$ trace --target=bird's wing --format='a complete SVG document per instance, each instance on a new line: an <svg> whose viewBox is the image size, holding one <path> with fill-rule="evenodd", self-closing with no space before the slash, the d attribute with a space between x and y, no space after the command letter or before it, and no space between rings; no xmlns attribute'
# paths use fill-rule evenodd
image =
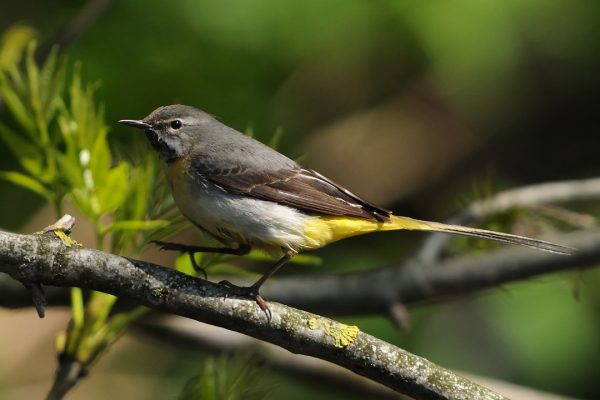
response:
<svg viewBox="0 0 600 400"><path fill-rule="evenodd" d="M223 168L208 164L206 160L196 159L192 161L192 169L198 178L211 182L228 192L252 197L298 208L308 212L320 214L357 217L375 221L388 221L391 212L364 200L312 170L300 167L279 169L272 171L261 169L239 167Z"/></svg>

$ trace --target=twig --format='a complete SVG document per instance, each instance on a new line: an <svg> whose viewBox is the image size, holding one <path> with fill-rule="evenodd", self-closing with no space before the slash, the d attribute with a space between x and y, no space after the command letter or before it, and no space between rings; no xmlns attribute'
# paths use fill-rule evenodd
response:
<svg viewBox="0 0 600 400"><path fill-rule="evenodd" d="M46 399L49 400L61 400L67 392L85 375L85 370L83 364L74 359L66 357L59 358L59 365L57 369L56 376L54 383Z"/></svg>
<svg viewBox="0 0 600 400"><path fill-rule="evenodd" d="M407 308L405 304L398 302L394 302L389 306L388 311L388 316L390 320L397 328L405 331L409 330L411 326L411 322L410 315Z"/></svg>
<svg viewBox="0 0 600 400"><path fill-rule="evenodd" d="M52 224L44 228L40 233L48 233L52 232L61 231L68 235L72 232L75 222L75 218L68 214L64 214L59 220Z"/></svg>
<svg viewBox="0 0 600 400"><path fill-rule="evenodd" d="M183 316L240 332L277 345L296 353L305 354L332 362L417 399L452 399L465 396L471 399L502 399L503 397L469 381L424 359L355 329L325 318L276 303L270 303L274 318L268 323L254 301L230 296L226 288L163 267L94 250L66 246L63 242L44 235L23 235L0 232L0 272L7 273L17 280L35 280L43 284L58 286L76 286L127 297L151 308Z"/></svg>
<svg viewBox="0 0 600 400"><path fill-rule="evenodd" d="M45 291L43 287L40 283L34 282L30 282L22 281L23 285L27 290L30 294L31 298L39 318L45 318L45 310L47 303Z"/></svg>

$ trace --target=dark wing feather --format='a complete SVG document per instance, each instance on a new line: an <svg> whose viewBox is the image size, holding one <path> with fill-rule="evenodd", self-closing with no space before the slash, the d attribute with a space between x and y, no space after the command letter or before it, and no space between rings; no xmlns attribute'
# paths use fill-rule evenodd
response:
<svg viewBox="0 0 600 400"><path fill-rule="evenodd" d="M308 212L340 216L348 216L378 221L388 221L391 212L364 200L319 174L311 170L300 167L270 171L259 170L248 168L214 168L198 160L191 165L195 172L203 179L213 183L231 193L247 195L252 197L298 208Z"/></svg>

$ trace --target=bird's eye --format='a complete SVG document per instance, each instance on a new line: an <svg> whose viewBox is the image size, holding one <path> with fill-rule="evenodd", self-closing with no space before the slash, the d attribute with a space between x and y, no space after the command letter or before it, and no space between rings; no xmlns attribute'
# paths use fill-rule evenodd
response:
<svg viewBox="0 0 600 400"><path fill-rule="evenodd" d="M176 130L181 128L182 127L182 123L181 120L180 120L176 119L178 120L173 120L170 124L171 128Z"/></svg>

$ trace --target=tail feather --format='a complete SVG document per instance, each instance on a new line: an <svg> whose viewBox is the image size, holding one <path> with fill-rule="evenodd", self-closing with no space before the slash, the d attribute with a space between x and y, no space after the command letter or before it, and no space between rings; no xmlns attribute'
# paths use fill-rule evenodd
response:
<svg viewBox="0 0 600 400"><path fill-rule="evenodd" d="M549 252L561 254L572 254L575 250L574 248L546 241L526 237L512 234L491 231L483 229L474 228L456 225L451 225L435 222L424 221L402 216L392 216L390 224L383 224L380 230L394 230L398 229L443 232L468 236L507 243L526 246Z"/></svg>

